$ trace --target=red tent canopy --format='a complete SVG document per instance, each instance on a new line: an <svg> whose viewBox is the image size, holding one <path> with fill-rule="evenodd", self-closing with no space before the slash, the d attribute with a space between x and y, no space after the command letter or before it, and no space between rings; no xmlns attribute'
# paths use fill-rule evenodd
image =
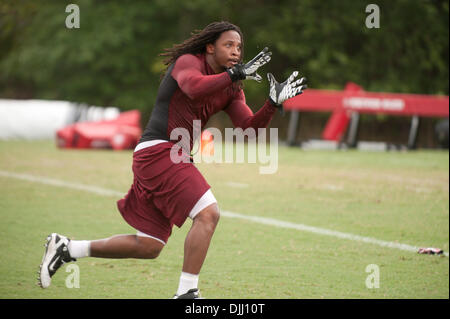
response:
<svg viewBox="0 0 450 319"><path fill-rule="evenodd" d="M352 83L348 83L344 91L320 90L308 89L302 94L286 101L284 105L285 110L306 111L312 111L333 112L322 134L322 139L339 141L345 131L350 120L350 115L352 112L365 113L380 113L392 115L428 117L449 117L449 96L438 96L411 94L385 93L366 92L359 85Z"/></svg>

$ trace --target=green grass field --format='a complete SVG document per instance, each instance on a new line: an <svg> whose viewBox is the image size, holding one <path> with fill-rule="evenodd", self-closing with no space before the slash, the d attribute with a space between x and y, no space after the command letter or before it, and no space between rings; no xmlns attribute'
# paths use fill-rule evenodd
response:
<svg viewBox="0 0 450 319"><path fill-rule="evenodd" d="M52 141L36 142L4 142L0 143L0 211L1 221L0 298L170 298L176 291L182 263L184 238L191 224L189 219L181 229L174 228L172 236L157 260L83 258L76 261L80 271L80 288L66 288L66 280L71 274L66 265L53 277L52 286L44 290L37 286L37 272L44 250L45 237L53 231L76 239L98 239L121 233L134 233L133 229L124 222L115 206L120 196L102 195L82 190L41 183L38 178L56 179L68 183L91 185L126 193L132 181L132 151L117 152L104 150L58 150ZM198 164L199 168L209 182L222 210L246 215L259 216L420 247L437 247L449 251L449 151L382 152L378 153L351 151L306 151L279 146L279 171L272 175L259 175L258 164ZM199 287L205 298L294 298L449 298L449 257L425 255L354 240L345 239L222 216L200 277ZM373 263L379 267L379 288L366 288L366 266ZM35 175L37 181L27 181L7 174Z"/></svg>

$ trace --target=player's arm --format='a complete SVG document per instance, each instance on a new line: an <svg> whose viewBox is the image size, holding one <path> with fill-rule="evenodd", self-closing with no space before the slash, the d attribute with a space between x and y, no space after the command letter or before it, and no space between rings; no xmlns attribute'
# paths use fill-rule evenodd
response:
<svg viewBox="0 0 450 319"><path fill-rule="evenodd" d="M184 55L178 58L172 72L172 76L177 82L181 90L188 96L193 99L209 95L222 90L236 81L250 79L260 82L262 78L257 72L258 68L264 65L270 61L272 52L268 52L268 48L267 47L251 60L245 64L239 64L221 73L213 75L205 75L201 73L201 61L193 55L189 54Z"/></svg>
<svg viewBox="0 0 450 319"><path fill-rule="evenodd" d="M241 89L235 96L235 97L229 105L225 109L225 111L229 116L233 123L236 128L241 128L244 130L251 127L251 128L255 129L256 133L258 132L258 128L266 128L273 117L276 110L276 108L268 98L264 105L254 114L246 103L244 94Z"/></svg>
<svg viewBox="0 0 450 319"><path fill-rule="evenodd" d="M244 130L249 127L251 127L257 130L257 128L266 128L272 118L274 113L277 108L282 112L282 104L288 99L303 93L303 90L307 89L306 78L302 77L300 80L295 80L299 72L294 71L285 82L279 83L275 80L274 76L270 73L267 74L270 86L269 98L260 110L254 114L245 102L245 95L241 89L230 104L225 110L230 117L235 127L239 127Z"/></svg>
<svg viewBox="0 0 450 319"><path fill-rule="evenodd" d="M201 61L193 55L187 54L178 58L172 71L172 76L177 82L180 89L191 99L195 99L212 94L221 90L232 84L232 81L227 72L211 75L205 75L201 73Z"/></svg>

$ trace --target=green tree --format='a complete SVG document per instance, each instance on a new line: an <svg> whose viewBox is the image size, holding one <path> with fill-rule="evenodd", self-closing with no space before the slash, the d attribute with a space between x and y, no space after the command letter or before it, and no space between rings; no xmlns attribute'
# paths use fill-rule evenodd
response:
<svg viewBox="0 0 450 319"><path fill-rule="evenodd" d="M248 60L267 45L274 52L273 58L263 71L272 72L280 80L296 69L308 77L311 88L342 89L349 80L361 85L367 90L435 94L448 94L448 28L449 2L433 0L414 1L400 0L392 1L382 0L376 1L381 11L379 29L368 29L365 25L367 1L357 0L340 1L292 0L229 0L225 1L193 0L189 1L167 0L144 1L94 0L63 1L59 0L1 0L0 8L0 96L8 98L32 98L68 100L106 106L112 105L120 107L124 110L137 108L143 111L145 119L150 113L164 67L158 54L164 49L184 40L195 29L199 29L216 20L227 20L240 26L245 36L245 52ZM258 107L267 96L268 86L266 80L263 85L246 82L246 93L249 104ZM81 25L79 29L69 29L65 27L66 7L70 2L79 5Z"/></svg>

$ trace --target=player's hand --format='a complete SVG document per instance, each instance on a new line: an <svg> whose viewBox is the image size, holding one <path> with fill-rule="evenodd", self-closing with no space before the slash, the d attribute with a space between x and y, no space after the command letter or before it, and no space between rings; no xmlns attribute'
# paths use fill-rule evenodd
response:
<svg viewBox="0 0 450 319"><path fill-rule="evenodd" d="M257 73L257 69L269 62L271 58L272 52L268 52L268 48L266 47L257 55L253 59L248 62L244 64L238 64L231 68L227 69L227 71L233 81L244 80L249 79L254 80L258 82L262 82L262 77Z"/></svg>
<svg viewBox="0 0 450 319"><path fill-rule="evenodd" d="M284 83L278 83L272 74L268 72L267 76L269 81L270 89L269 96L271 100L276 107L281 107L283 102L290 98L303 93L303 90L307 89L306 83L307 79L303 76L301 79L295 80L298 74L298 71L294 71Z"/></svg>

